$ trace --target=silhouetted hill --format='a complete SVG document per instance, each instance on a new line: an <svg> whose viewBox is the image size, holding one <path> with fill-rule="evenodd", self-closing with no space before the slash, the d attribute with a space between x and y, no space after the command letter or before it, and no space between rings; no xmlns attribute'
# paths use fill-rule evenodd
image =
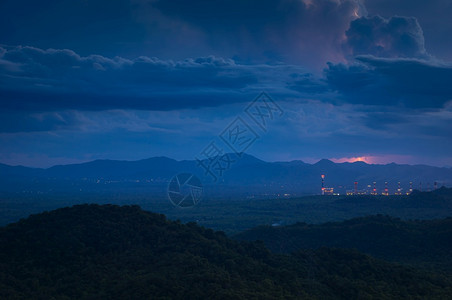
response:
<svg viewBox="0 0 452 300"><path fill-rule="evenodd" d="M436 220L406 221L386 216L379 215L352 219L342 222L333 222L315 225L303 223L298 223L290 226L280 227L262 226L240 233L234 237L240 240L262 240L271 251L287 253L307 248L312 249L323 247L331 247L347 249L354 249L379 258L396 262L440 268L452 272L452 218Z"/></svg>
<svg viewBox="0 0 452 300"><path fill-rule="evenodd" d="M193 169L195 166L193 162L188 164L185 162L181 162L165 157L156 157L137 161L125 161L103 160L98 160L82 164L65 165L55 166L45 170L43 176L46 176L54 178L69 178L73 179L84 178L100 179L101 178L112 180L129 180L160 177L170 177L177 173L179 169Z"/></svg>
<svg viewBox="0 0 452 300"><path fill-rule="evenodd" d="M245 154L240 158L230 153L231 161L229 168L224 164L223 176L213 185L222 187L221 193L274 194L320 194L320 174L326 174L325 186L334 187L337 192L344 193L348 189L353 189L353 183L358 180L358 189L364 189L371 190L373 182L377 182L377 187L379 194L384 190L384 182L389 182L389 193L394 193L397 188L397 182L401 182L403 194L409 190L409 182L413 182L414 188L418 188L422 183L424 190L434 189L434 181L440 185L452 186L452 168L442 168L420 165L399 165L394 163L385 165L371 165L363 162L347 163L337 163L324 159L314 164L308 164L300 161L284 162L266 162L249 155ZM86 163L56 166L46 169L40 169L0 165L0 191L11 191L29 189L36 182L41 183L36 188L48 187L54 189L60 187L62 181L101 182L119 181L126 182L148 181L154 184L160 183L165 186L171 178L178 173L187 172L195 174L206 184L212 184L213 180L195 160L178 161L165 157L155 157L137 161L126 161L98 160ZM243 187L238 189L230 187Z"/></svg>
<svg viewBox="0 0 452 300"><path fill-rule="evenodd" d="M452 297L452 280L442 275L427 273L376 260L353 251L322 249L315 251L300 251L291 256L274 255L259 243L239 242L228 239L224 234L200 227L193 223L183 224L166 220L164 216L142 211L138 206L81 205L35 215L0 229L0 299L7 299L222 299L354 299L373 298L377 299L417 298L444 299Z"/></svg>

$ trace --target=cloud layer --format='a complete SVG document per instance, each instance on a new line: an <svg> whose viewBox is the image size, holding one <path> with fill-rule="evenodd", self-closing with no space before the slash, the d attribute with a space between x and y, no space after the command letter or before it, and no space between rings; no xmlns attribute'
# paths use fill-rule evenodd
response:
<svg viewBox="0 0 452 300"><path fill-rule="evenodd" d="M232 60L212 56L176 61L145 57L140 57L132 60L119 57L107 58L99 55L81 56L71 50L44 49L17 46L17 47L0 48L0 106L5 109L36 110L76 109L89 110L115 109L120 108L162 110L207 106L216 106L233 102L247 101L261 89L267 87L274 89L284 85L285 78L280 84L267 84L274 78L289 77L287 75L302 69L287 65L249 65L237 64Z"/></svg>
<svg viewBox="0 0 452 300"><path fill-rule="evenodd" d="M397 106L412 108L441 108L448 102L452 100L452 68L452 64L445 64L432 61L425 61L413 59L393 59L379 58L372 56L357 56L357 63L348 65L344 64L330 64L325 73L330 87L340 93L344 101L357 104Z"/></svg>

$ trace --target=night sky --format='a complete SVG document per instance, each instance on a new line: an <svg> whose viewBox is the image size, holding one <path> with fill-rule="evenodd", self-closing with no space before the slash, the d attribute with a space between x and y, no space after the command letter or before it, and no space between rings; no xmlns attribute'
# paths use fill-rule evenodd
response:
<svg viewBox="0 0 452 300"><path fill-rule="evenodd" d="M311 164L325 157L339 162L361 160L371 163L398 163L452 166L452 0L262 0L258 1L170 0L0 0L0 163L40 167L102 159L134 160L158 156L192 160L238 116L244 116L244 109L264 90L284 112L269 123L266 132L256 131L260 137L246 152L267 161L302 160Z"/></svg>

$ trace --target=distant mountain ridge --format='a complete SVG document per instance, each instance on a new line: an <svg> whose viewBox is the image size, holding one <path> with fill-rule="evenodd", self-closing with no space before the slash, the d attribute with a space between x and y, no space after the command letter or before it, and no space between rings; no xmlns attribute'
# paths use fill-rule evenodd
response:
<svg viewBox="0 0 452 300"><path fill-rule="evenodd" d="M396 190L399 181L404 191L408 190L410 181L415 189L434 189L434 181L439 185L452 186L452 168L444 168L421 165L401 165L393 163L384 165L373 165L362 162L348 163L335 163L327 159L323 159L313 164L305 163L299 160L287 162L267 162L250 155L243 154L241 158L231 154L234 159L229 168L223 171L223 176L218 176L218 180L214 182L212 177L202 168L196 160L185 160L179 161L166 157L156 157L135 161L97 160L85 163L54 166L46 169L32 168L0 164L0 188L4 190L19 182L24 183L31 181L79 180L92 181L100 180L129 182L134 181L168 182L175 175L182 172L192 173L199 177L205 184L215 184L225 186L259 187L269 192L306 193L319 193L321 185L320 175L325 174L325 187L334 187L336 191L344 193L348 189L354 189L353 182L358 181L358 189L371 189L372 182L377 182L377 188L380 193L384 187L384 182L388 182L388 186L391 192Z"/></svg>

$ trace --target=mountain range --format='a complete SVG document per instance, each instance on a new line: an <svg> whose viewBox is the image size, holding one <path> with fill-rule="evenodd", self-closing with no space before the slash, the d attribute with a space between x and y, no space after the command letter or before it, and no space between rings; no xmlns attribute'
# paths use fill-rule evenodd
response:
<svg viewBox="0 0 452 300"><path fill-rule="evenodd" d="M109 183L167 185L173 176L179 173L191 173L200 178L204 185L225 190L236 191L251 193L297 194L319 194L321 190L321 174L325 175L325 187L332 187L339 193L354 189L354 181L358 182L358 190L372 190L374 181L379 194L384 190L387 181L390 194L397 190L400 181L402 192L409 191L411 181L414 189L428 190L435 188L435 181L437 186L452 186L452 168L427 166L428 165L404 165L392 163L384 165L368 164L363 162L345 163L335 163L327 159L323 159L316 163L310 164L297 160L288 162L267 162L250 155L244 154L240 158L234 154L229 154L230 160L222 163L223 170L219 171L221 164L211 164L210 173L201 166L208 165L209 161L184 160L180 161L165 157L156 157L135 161L99 160L78 164L59 165L44 169L0 164L0 191L11 191L16 189L55 188L65 182L78 182L87 184L98 183Z"/></svg>

